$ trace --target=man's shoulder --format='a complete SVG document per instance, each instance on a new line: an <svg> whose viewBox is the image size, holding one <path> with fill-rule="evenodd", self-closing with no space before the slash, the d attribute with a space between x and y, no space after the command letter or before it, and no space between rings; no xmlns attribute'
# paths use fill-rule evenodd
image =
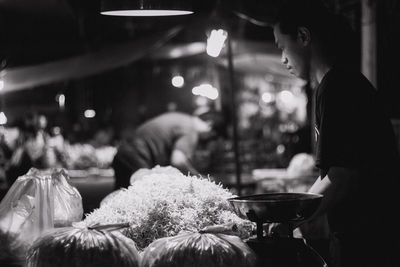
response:
<svg viewBox="0 0 400 267"><path fill-rule="evenodd" d="M339 83L344 85L353 83L358 84L362 84L365 86L373 86L368 80L360 71L356 70L337 67L333 67L326 75L326 79L325 77L326 82L333 83Z"/></svg>
<svg viewBox="0 0 400 267"><path fill-rule="evenodd" d="M335 95L340 94L340 95L344 94L348 96L353 95L358 95L370 92L371 93L375 91L373 86L365 76L359 71L355 70L351 70L343 68L332 68L326 75L321 83L319 87L319 93L324 94Z"/></svg>
<svg viewBox="0 0 400 267"><path fill-rule="evenodd" d="M161 115L157 117L157 119L162 120L170 120L175 122L179 122L179 120L183 120L185 121L190 120L194 117L192 115L181 112L175 111L171 112L169 112L162 114Z"/></svg>
<svg viewBox="0 0 400 267"><path fill-rule="evenodd" d="M182 128L187 128L192 127L193 123L193 119L194 117L188 114L177 112L169 112L160 115L148 121L140 126L137 130L137 134L143 135L151 132L162 133L166 134L166 132L175 132Z"/></svg>

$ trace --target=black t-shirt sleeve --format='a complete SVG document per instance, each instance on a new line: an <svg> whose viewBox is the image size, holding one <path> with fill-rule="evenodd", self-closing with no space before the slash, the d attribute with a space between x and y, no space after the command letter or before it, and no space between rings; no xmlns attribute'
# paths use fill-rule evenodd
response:
<svg viewBox="0 0 400 267"><path fill-rule="evenodd" d="M341 167L356 167L358 164L358 156L359 150L358 137L361 133L356 125L359 114L351 93L352 86L357 86L349 80L339 82L339 77L332 77L323 84L317 97L317 116L319 119L317 126L319 133L317 141L316 165L321 171L322 178L326 175L330 167L334 166Z"/></svg>

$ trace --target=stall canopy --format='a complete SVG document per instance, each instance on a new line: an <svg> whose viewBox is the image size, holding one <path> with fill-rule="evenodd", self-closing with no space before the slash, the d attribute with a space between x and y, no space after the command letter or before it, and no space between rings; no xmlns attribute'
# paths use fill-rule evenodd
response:
<svg viewBox="0 0 400 267"><path fill-rule="evenodd" d="M146 38L142 40L134 41L100 50L100 51L42 64L24 67L20 67L7 69L2 72L2 78L4 82L4 86L3 93L32 88L52 83L81 78L92 75L98 74L119 67L127 65L146 56L150 52L160 47L171 38L177 34L182 28L176 27L161 35L159 34Z"/></svg>

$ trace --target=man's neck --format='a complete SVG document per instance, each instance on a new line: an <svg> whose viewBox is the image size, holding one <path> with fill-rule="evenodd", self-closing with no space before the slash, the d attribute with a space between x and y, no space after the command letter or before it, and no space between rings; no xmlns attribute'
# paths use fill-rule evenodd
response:
<svg viewBox="0 0 400 267"><path fill-rule="evenodd" d="M323 78L326 74L332 67L332 65L328 64L320 64L317 66L315 66L313 75L316 79L319 85L319 82L320 84Z"/></svg>
<svg viewBox="0 0 400 267"><path fill-rule="evenodd" d="M332 67L333 65L330 59L319 50L321 49L315 48L311 56L311 74L319 85L326 74Z"/></svg>

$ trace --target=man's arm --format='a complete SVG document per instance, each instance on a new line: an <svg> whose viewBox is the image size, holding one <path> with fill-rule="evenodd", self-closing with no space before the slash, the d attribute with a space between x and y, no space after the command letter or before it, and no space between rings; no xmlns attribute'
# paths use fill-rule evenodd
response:
<svg viewBox="0 0 400 267"><path fill-rule="evenodd" d="M178 149L174 149L172 152L171 157L171 165L179 169L185 174L190 173L190 175L199 175L199 173L194 167L191 163L189 159L182 151Z"/></svg>
<svg viewBox="0 0 400 267"><path fill-rule="evenodd" d="M278 223L269 224L266 230L268 234L276 233L283 236L287 235L289 230L294 229L305 223L307 223L318 217L326 214L328 210L337 204L344 201L351 193L354 189L356 185L358 177L358 173L356 170L342 167L331 167L326 175L322 180L320 176L317 179L308 191L308 193L321 194L323 197L320 205L315 213L308 220L293 224L288 230L287 225Z"/></svg>
<svg viewBox="0 0 400 267"><path fill-rule="evenodd" d="M322 194L323 198L319 207L310 220L321 215L323 215L331 208L341 202L345 201L345 199L349 197L355 188L359 176L357 170L348 168L340 167L331 167L328 172L328 173L323 179L319 177L308 191L309 193Z"/></svg>

